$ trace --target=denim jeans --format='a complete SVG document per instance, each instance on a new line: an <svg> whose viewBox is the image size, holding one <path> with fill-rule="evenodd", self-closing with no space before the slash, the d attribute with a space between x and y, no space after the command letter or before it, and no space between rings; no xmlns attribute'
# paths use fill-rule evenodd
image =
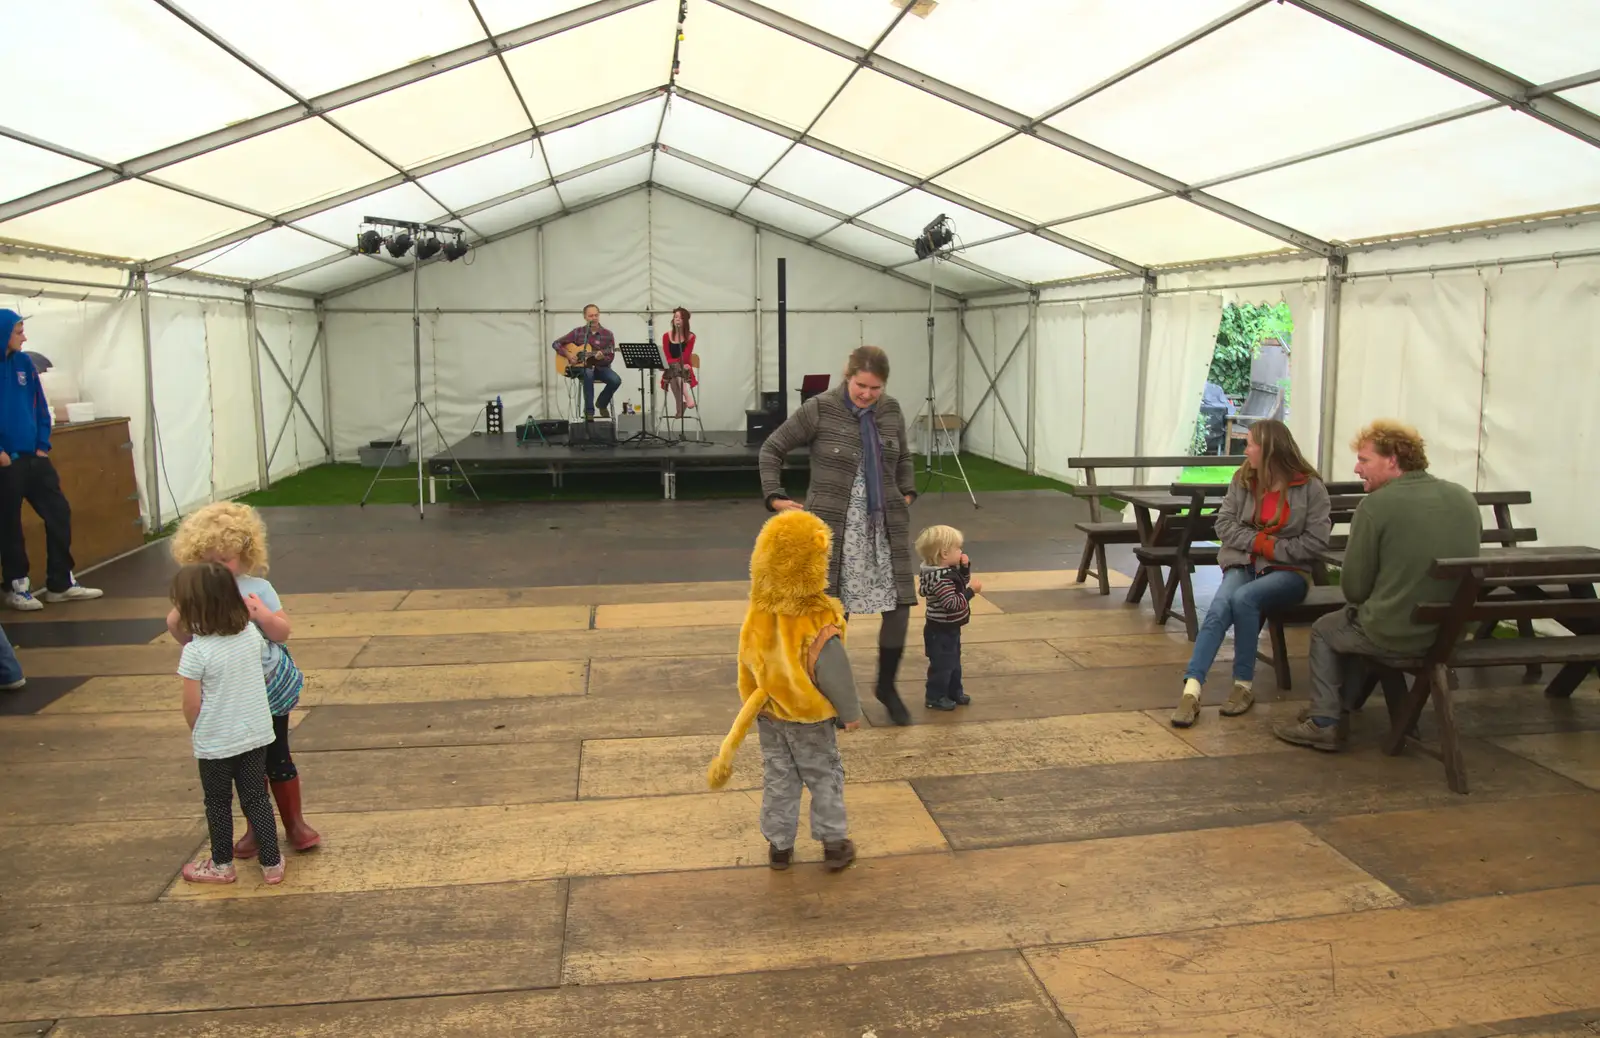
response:
<svg viewBox="0 0 1600 1038"><path fill-rule="evenodd" d="M8 685L23 679L23 671L12 646L3 629L0 627L0 685Z"/></svg>
<svg viewBox="0 0 1600 1038"><path fill-rule="evenodd" d="M598 406L601 410L609 407L612 398L621 384L621 376L610 367L596 368L585 367L582 371L585 414L593 414L596 406L594 398L594 384L598 380L606 386L599 398Z"/></svg>
<svg viewBox="0 0 1600 1038"><path fill-rule="evenodd" d="M1306 580L1298 573L1280 570L1257 574L1248 566L1228 568L1199 629L1185 677L1204 682L1229 626L1233 627L1235 644L1233 675L1236 680L1252 681L1255 670L1257 647L1263 612L1298 603L1305 598L1308 588Z"/></svg>
<svg viewBox="0 0 1600 1038"><path fill-rule="evenodd" d="M955 700L964 690L961 671L961 628L957 626L938 626L927 623L924 636L925 651L929 661L925 697L925 702L931 703L943 699Z"/></svg>

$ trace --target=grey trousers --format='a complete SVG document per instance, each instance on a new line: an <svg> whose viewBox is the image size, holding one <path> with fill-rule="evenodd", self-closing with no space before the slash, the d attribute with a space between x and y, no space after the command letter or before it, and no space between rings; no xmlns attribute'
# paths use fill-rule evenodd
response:
<svg viewBox="0 0 1600 1038"><path fill-rule="evenodd" d="M1403 657L1374 643L1358 623L1356 607L1347 606L1342 610L1319 617L1312 626L1309 654L1311 683L1310 714L1316 718L1338 720L1345 709L1359 697L1361 684L1366 671L1365 658L1398 659Z"/></svg>
<svg viewBox="0 0 1600 1038"><path fill-rule="evenodd" d="M826 843L843 841L848 833L844 796L844 773L833 720L809 724L779 721L761 714L757 719L764 771L764 782L760 821L763 836L778 850L792 849L797 835L802 788L811 790L811 836Z"/></svg>

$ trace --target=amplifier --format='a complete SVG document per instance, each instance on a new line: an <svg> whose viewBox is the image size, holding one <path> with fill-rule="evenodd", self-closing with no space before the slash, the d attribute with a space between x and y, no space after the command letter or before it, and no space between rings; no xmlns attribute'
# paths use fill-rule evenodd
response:
<svg viewBox="0 0 1600 1038"><path fill-rule="evenodd" d="M575 422L570 425L568 431L568 441L570 445L591 444L600 444L615 445L617 441L616 427L613 421L596 420L587 422Z"/></svg>
<svg viewBox="0 0 1600 1038"><path fill-rule="evenodd" d="M566 419L543 419L521 423L516 426L517 441L521 443L529 441L540 442L541 434L546 439L568 435L569 423Z"/></svg>
<svg viewBox="0 0 1600 1038"><path fill-rule="evenodd" d="M781 423L778 416L774 411L760 410L746 410L746 445L753 445L762 443Z"/></svg>
<svg viewBox="0 0 1600 1038"><path fill-rule="evenodd" d="M766 411L775 413L782 407L783 393L774 391L770 392L765 391L760 394L761 400L761 408Z"/></svg>

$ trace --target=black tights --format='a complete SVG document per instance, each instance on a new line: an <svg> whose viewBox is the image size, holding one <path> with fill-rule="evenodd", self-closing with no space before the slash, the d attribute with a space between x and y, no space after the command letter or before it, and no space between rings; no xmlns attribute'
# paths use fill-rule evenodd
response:
<svg viewBox="0 0 1600 1038"><path fill-rule="evenodd" d="M289 718L287 714L272 716L275 737L274 742L266 748L265 768L267 778L272 782L281 782L293 780L297 777L297 770L290 753L289 740Z"/></svg>
<svg viewBox="0 0 1600 1038"><path fill-rule="evenodd" d="M905 604L901 604L889 611L882 613L878 644L879 649L904 649L908 633L911 607ZM847 622L851 614L846 611L845 615Z"/></svg>
<svg viewBox="0 0 1600 1038"><path fill-rule="evenodd" d="M230 758L198 760L212 851L211 860L220 867L233 861L233 787L237 787L241 809L257 837L260 863L264 866L276 865L281 861L276 832L276 825L264 775L266 750L262 747Z"/></svg>

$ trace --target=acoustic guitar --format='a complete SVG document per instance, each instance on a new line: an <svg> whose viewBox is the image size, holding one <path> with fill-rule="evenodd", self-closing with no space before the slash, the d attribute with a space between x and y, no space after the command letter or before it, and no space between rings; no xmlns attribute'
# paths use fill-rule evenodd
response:
<svg viewBox="0 0 1600 1038"><path fill-rule="evenodd" d="M555 364L558 375L563 377L577 373L569 369L580 369L586 367L593 367L601 352L570 343L565 345L556 353Z"/></svg>

